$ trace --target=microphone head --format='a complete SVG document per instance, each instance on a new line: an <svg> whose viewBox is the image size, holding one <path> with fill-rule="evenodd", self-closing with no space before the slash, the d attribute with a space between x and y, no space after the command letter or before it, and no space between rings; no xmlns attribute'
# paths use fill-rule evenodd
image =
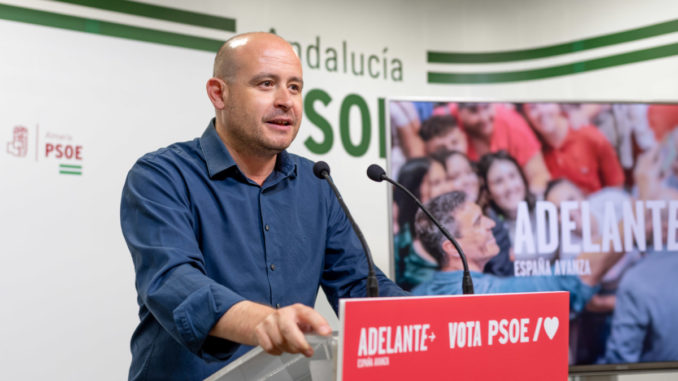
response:
<svg viewBox="0 0 678 381"><path fill-rule="evenodd" d="M381 182L386 174L383 168L376 164L371 164L367 169L367 176L372 180L376 182Z"/></svg>
<svg viewBox="0 0 678 381"><path fill-rule="evenodd" d="M314 164L313 169L313 173L319 178L324 180L325 176L329 176L330 170L329 166L326 162L322 161L319 161Z"/></svg>

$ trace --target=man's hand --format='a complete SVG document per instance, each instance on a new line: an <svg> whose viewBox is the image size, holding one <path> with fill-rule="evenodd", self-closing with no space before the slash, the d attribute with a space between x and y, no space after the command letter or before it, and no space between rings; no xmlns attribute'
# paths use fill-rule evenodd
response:
<svg viewBox="0 0 678 381"><path fill-rule="evenodd" d="M331 330L327 322L320 314L310 307L300 304L293 305L279 309L270 314L256 326L255 330L258 343L268 354L279 355L284 352L293 353L302 353L309 358L313 355L313 350L305 339L304 334L314 332L321 335L329 335Z"/></svg>
<svg viewBox="0 0 678 381"><path fill-rule="evenodd" d="M308 357L313 356L313 351L303 335L307 333L314 333L326 336L331 333L331 329L325 319L316 310L301 304L296 304L278 309L248 301L242 301L234 305L224 314L210 331L210 335L223 338L243 344L252 345L259 345L267 352L274 355L279 355L284 352L293 353L302 353Z"/></svg>

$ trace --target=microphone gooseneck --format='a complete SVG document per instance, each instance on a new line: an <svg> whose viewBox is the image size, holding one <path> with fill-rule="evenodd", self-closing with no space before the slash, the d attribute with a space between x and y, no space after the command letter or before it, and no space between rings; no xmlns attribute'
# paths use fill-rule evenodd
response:
<svg viewBox="0 0 678 381"><path fill-rule="evenodd" d="M371 164L367 170L367 176L374 181L379 182L385 180L404 192L415 201L418 206L427 216L440 230L447 239L450 240L458 252L462 261L463 269L462 290L463 294L474 294L474 288L467 261L466 256L457 242L444 226L428 211L416 196L401 184L387 176L383 168L376 164Z"/></svg>
<svg viewBox="0 0 678 381"><path fill-rule="evenodd" d="M316 177L327 180L345 214L349 220L354 230L362 245L368 263L367 290L367 297L375 297L379 296L378 283L370 250L364 237L362 232L353 218L340 193L330 176L330 169L328 164L323 161L317 161L313 167L313 172Z"/></svg>

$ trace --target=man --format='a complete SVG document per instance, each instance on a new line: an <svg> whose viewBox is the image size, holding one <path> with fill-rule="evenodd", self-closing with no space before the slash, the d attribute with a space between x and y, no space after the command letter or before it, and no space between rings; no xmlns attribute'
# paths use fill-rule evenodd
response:
<svg viewBox="0 0 678 381"><path fill-rule="evenodd" d="M485 264L500 251L491 232L495 222L483 215L480 207L473 202L467 200L464 192L454 191L432 199L427 205L432 215L440 221L457 240L467 258L469 268L473 279L475 292L479 294L543 291L570 291L570 306L573 311L580 312L596 291L595 286L600 280L606 269L617 261L618 256L598 253L590 258L586 255L591 264L591 274L578 276L542 276L520 277L500 277L482 273ZM454 246L423 213L418 213L415 222L417 234L423 245L438 262L440 269L430 281L423 283L412 291L416 295L440 295L461 293L462 272L463 268L461 258Z"/></svg>
<svg viewBox="0 0 678 381"><path fill-rule="evenodd" d="M678 252L674 251L651 251L634 267L627 272L622 279L617 294L617 304L612 321L610 336L607 343L605 362L612 363L659 362L674 361L678 360L678 346L675 339L678 331L675 319L678 314L678 300L675 296L676 274L678 267Z"/></svg>
<svg viewBox="0 0 678 381"><path fill-rule="evenodd" d="M131 346L133 356L129 377L133 380L178 380L203 379L257 344L272 354L287 352L312 355L312 350L302 334L311 331L325 336L331 331L325 319L311 308L321 285L336 312L339 297L365 297L366 260L358 240L327 183L312 175L312 162L285 151L297 134L302 118L302 73L300 61L289 44L273 34L251 33L237 36L227 41L216 55L213 77L207 81L207 93L217 113L201 137L189 142L179 143L143 156L130 171L123 192L121 208L122 229L134 261L138 296L140 323L133 335ZM379 271L381 295L405 295Z"/></svg>
<svg viewBox="0 0 678 381"><path fill-rule="evenodd" d="M454 116L450 115L435 115L426 120L422 125L419 131L419 135L424 143L426 154L430 156L437 155L441 155L446 152L457 151L467 153L467 140L464 132L460 129Z"/></svg>
<svg viewBox="0 0 678 381"><path fill-rule="evenodd" d="M536 193L540 193L544 190L546 182L551 178L543 158L539 142L523 118L516 112L507 108L503 105L483 103L458 103L458 118L461 125L468 138L468 149L467 154L471 160L478 161L484 154L505 150L517 160L526 176L531 190Z"/></svg>
<svg viewBox="0 0 678 381"><path fill-rule="evenodd" d="M640 257L638 250L634 249L624 252L619 261L607 271L601 280L600 289L591 299L582 313L570 327L570 337L577 337L572 342L577 344L572 353L575 363L594 363L605 351L605 343L607 336L600 333L609 331L609 321L615 308L616 294L618 284L627 269L634 265ZM561 178L549 181L543 198L557 206L564 202L586 202L588 206L588 227L584 226L581 207L570 211L570 217L573 222L570 240L573 244L581 245L584 240L584 235L588 234L594 242L600 241L604 230L606 204L612 205L618 219L615 223L621 223L623 203L632 203L631 197L621 189L612 187L604 188L587 196L574 184L566 179ZM573 259L580 253L564 252L561 245L558 251L560 259Z"/></svg>
<svg viewBox="0 0 678 381"><path fill-rule="evenodd" d="M625 273L619 285L616 304L606 348L605 362L610 363L654 362L675 361L678 357L678 346L675 339L678 335L678 325L674 323L678 312L678 300L675 296L676 274L678 270L678 252L661 243L656 246L654 240L664 237L668 240L674 228L670 228L669 207L661 211L661 224L660 233L651 230L650 213L646 215L647 252L639 262ZM667 164L662 154L663 148L658 146L639 156L634 172L635 180L638 185L638 198L642 200L666 200L670 203L677 199L676 190L665 182Z"/></svg>

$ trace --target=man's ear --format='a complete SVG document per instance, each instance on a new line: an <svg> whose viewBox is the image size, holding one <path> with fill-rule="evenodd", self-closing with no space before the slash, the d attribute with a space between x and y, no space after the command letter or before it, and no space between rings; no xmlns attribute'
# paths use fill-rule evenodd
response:
<svg viewBox="0 0 678 381"><path fill-rule="evenodd" d="M221 78L212 77L207 81L206 86L207 94L210 100L216 109L221 110L225 107L226 100L228 95L228 87L226 83Z"/></svg>
<svg viewBox="0 0 678 381"><path fill-rule="evenodd" d="M450 240L446 239L445 240L442 244L442 248L443 250L449 258L459 258L459 256L458 252L455 247Z"/></svg>

